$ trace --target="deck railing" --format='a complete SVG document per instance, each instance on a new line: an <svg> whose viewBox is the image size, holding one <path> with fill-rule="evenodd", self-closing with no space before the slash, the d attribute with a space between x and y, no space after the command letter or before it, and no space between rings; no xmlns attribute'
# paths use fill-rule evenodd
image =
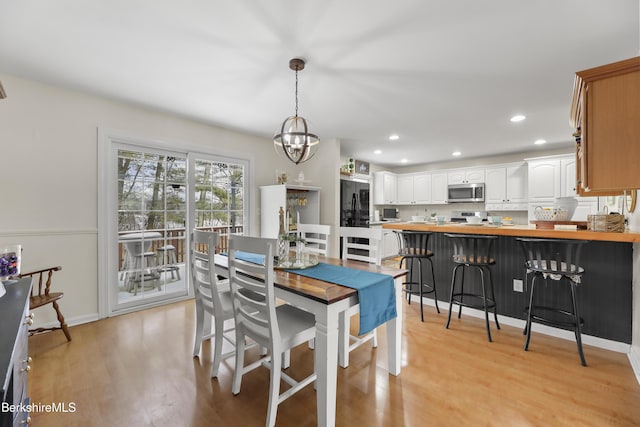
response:
<svg viewBox="0 0 640 427"><path fill-rule="evenodd" d="M160 230L156 229L144 230L144 232L153 232L160 233L162 237L151 240L151 245L148 252L157 253L157 249L166 245L172 245L175 249L176 260L178 264L188 262L188 255L189 249L186 242L186 234L187 232L185 228L175 228L177 229ZM243 226L227 227L229 226L219 226L217 227L197 227L196 230L210 231L214 231L220 234L219 246L215 249L217 253L228 251L228 234L243 234ZM119 262L118 266L124 266L123 262L126 256L125 247L123 243L119 242L118 246ZM121 236L132 232L131 231L118 233Z"/></svg>

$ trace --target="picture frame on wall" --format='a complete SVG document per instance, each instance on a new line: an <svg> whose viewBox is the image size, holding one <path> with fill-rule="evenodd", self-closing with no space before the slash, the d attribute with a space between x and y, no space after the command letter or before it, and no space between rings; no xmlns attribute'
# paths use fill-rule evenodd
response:
<svg viewBox="0 0 640 427"><path fill-rule="evenodd" d="M370 164L367 162L356 160L355 161L355 173L369 175L370 171Z"/></svg>

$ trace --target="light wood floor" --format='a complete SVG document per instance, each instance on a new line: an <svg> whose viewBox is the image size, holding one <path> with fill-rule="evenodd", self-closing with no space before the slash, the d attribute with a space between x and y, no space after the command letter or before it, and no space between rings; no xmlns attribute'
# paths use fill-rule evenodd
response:
<svg viewBox="0 0 640 427"><path fill-rule="evenodd" d="M406 305L403 339L403 370L399 377L389 376L386 370L386 344L384 327L380 332L380 346L375 350L366 345L351 353L351 367L339 370L336 426L640 426L640 389L626 355L585 346L588 368L581 367L574 342L537 335L533 335L530 352L523 352L521 330L504 325L501 331L493 331L494 343L487 343L483 321L468 316L453 320L451 329L445 330L446 315L426 306L425 323L419 321L418 304ZM29 394L33 403L75 402L75 413L32 413L33 426L263 426L266 414L268 371L262 368L245 376L240 395L230 394L233 358L223 361L217 381L209 378L211 345L205 342L200 358L193 358L194 302L189 301L72 327L73 342L68 343L59 331L29 338L33 367L29 375ZM283 426L313 426L317 424L314 387L308 387L279 406L277 424ZM290 374L299 378L312 370L312 351L303 345L292 352Z"/></svg>

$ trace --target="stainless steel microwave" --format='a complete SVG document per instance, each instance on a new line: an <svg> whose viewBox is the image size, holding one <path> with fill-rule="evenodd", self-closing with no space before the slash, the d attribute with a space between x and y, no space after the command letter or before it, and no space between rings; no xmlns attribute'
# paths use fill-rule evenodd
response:
<svg viewBox="0 0 640 427"><path fill-rule="evenodd" d="M485 198L485 183L464 184L448 185L448 203L465 202L484 202Z"/></svg>

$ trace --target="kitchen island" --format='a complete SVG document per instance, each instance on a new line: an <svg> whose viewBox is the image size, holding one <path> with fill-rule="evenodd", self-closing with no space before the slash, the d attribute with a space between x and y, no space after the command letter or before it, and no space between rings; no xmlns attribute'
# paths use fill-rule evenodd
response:
<svg viewBox="0 0 640 427"><path fill-rule="evenodd" d="M464 223L447 223L443 225L432 223L404 223L383 224L384 229L424 231L434 232L428 245L435 254L433 258L439 299L448 303L453 266L451 261L452 245L444 233L455 233L495 235L499 237L494 246L495 265L492 270L498 314L517 319L526 319L524 310L528 303L526 283L523 292L514 291L514 279L525 280L524 255L516 239L523 237L589 240L582 253L581 264L585 270L578 297L584 322L583 334L626 344L632 344L633 244L640 242L640 232L611 233L576 230L537 229L532 226L521 225L505 226L481 225L468 225ZM570 297L559 298L551 292L541 297L552 299L554 304L568 303ZM550 288L555 283L549 283ZM474 276L473 281L479 280Z"/></svg>

